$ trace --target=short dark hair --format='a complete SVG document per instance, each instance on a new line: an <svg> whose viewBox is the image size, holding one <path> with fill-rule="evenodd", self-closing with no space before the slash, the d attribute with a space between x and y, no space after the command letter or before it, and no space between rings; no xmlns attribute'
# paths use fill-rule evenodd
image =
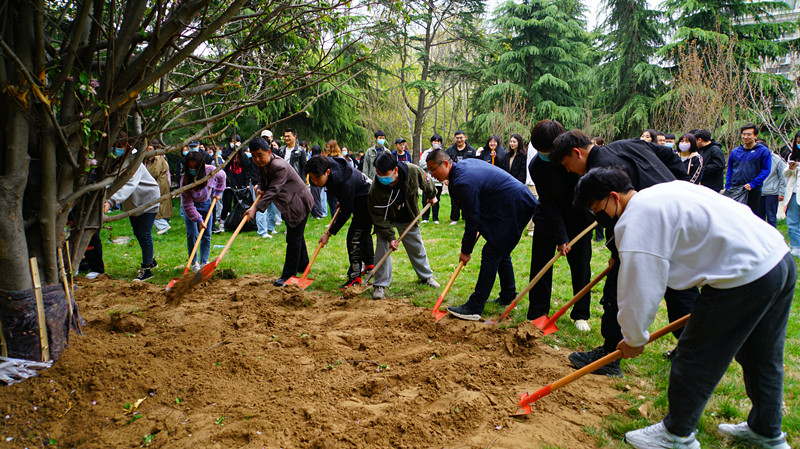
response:
<svg viewBox="0 0 800 449"><path fill-rule="evenodd" d="M456 136L460 134L463 135L465 135L464 131L460 130L456 130L458 131L455 131L454 136Z"/></svg>
<svg viewBox="0 0 800 449"><path fill-rule="evenodd" d="M260 151L271 151L270 145L265 139L260 137L257 137L249 142L249 148L251 152L262 150Z"/></svg>
<svg viewBox="0 0 800 449"><path fill-rule="evenodd" d="M672 139L674 140L676 138L675 134L671 133L668 133L664 135L667 140Z"/></svg>
<svg viewBox="0 0 800 449"><path fill-rule="evenodd" d="M439 164L445 161L451 160L447 152L443 149L439 148L433 150L428 154L425 162L433 162Z"/></svg>
<svg viewBox="0 0 800 449"><path fill-rule="evenodd" d="M570 154L571 150L576 147L581 148L585 148L592 144L590 138L580 130L570 130L558 136L553 143L553 148L551 151L549 158L552 163L561 163L563 158Z"/></svg>
<svg viewBox="0 0 800 449"><path fill-rule="evenodd" d="M692 132L696 138L701 139L705 141L712 141L712 134L709 130L705 129L699 129Z"/></svg>
<svg viewBox="0 0 800 449"><path fill-rule="evenodd" d="M565 129L561 123L557 121L548 119L544 119L535 124L531 132L531 143L537 151L550 152L553 147L553 143L557 137L565 132Z"/></svg>
<svg viewBox="0 0 800 449"><path fill-rule="evenodd" d="M755 135L757 136L759 133L758 129L756 125L752 123L747 123L740 128L740 133L744 132L744 130L751 129L753 129Z"/></svg>
<svg viewBox="0 0 800 449"><path fill-rule="evenodd" d="M312 174L316 176L320 176L324 175L331 165L330 160L326 157L320 155L309 158L311 159L306 163L305 168L307 174Z"/></svg>
<svg viewBox="0 0 800 449"><path fill-rule="evenodd" d="M657 132L657 136L664 136L666 139L666 135L662 132Z"/></svg>
<svg viewBox="0 0 800 449"><path fill-rule="evenodd" d="M583 176L579 180L575 188L575 197L573 203L573 207L580 209L588 209L595 202L607 197L611 192L626 193L634 189L628 175L622 168L612 166L610 167L599 167L591 169Z"/></svg>
<svg viewBox="0 0 800 449"><path fill-rule="evenodd" d="M230 139L236 141L241 142L241 137L237 134L233 134Z"/></svg>
<svg viewBox="0 0 800 449"><path fill-rule="evenodd" d="M378 156L375 162L375 167L377 171L385 173L392 170L399 165L396 157L392 154L385 152Z"/></svg>
<svg viewBox="0 0 800 449"><path fill-rule="evenodd" d="M386 133L385 132L381 130L378 130L374 132L374 136L376 139L381 136L386 137Z"/></svg>
<svg viewBox="0 0 800 449"><path fill-rule="evenodd" d="M284 131L284 135L287 131L288 132L295 136L296 138L297 134L297 133L295 129L291 128L286 128Z"/></svg>
<svg viewBox="0 0 800 449"><path fill-rule="evenodd" d="M430 141L432 142L436 141L443 142L443 139L441 135L437 133L436 133L431 136Z"/></svg>

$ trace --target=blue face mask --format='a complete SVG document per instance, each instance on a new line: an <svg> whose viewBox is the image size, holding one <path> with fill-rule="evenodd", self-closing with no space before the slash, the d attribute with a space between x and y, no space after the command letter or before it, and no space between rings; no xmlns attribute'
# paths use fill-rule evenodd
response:
<svg viewBox="0 0 800 449"><path fill-rule="evenodd" d="M248 158L251 158L252 157L251 153L247 152L245 153Z"/></svg>
<svg viewBox="0 0 800 449"><path fill-rule="evenodd" d="M673 148L674 146L674 142L667 142L666 141L665 146L669 148Z"/></svg>
<svg viewBox="0 0 800 449"><path fill-rule="evenodd" d="M189 174L193 176L195 176L197 173L197 169L188 169Z"/></svg>
<svg viewBox="0 0 800 449"><path fill-rule="evenodd" d="M124 154L125 150L124 148L113 148L112 150L113 154L117 157L121 157Z"/></svg>
<svg viewBox="0 0 800 449"><path fill-rule="evenodd" d="M222 152L221 151L217 151L216 154L217 157L221 157L222 156Z"/></svg>
<svg viewBox="0 0 800 449"><path fill-rule="evenodd" d="M385 142L386 142L385 139L377 139L377 142L378 146L384 146Z"/></svg>
<svg viewBox="0 0 800 449"><path fill-rule="evenodd" d="M182 151L183 156L186 156L188 154L188 150L184 150L186 151Z"/></svg>
<svg viewBox="0 0 800 449"><path fill-rule="evenodd" d="M378 181L382 184L387 186L391 184L392 182L393 181L391 176L377 176Z"/></svg>
<svg viewBox="0 0 800 449"><path fill-rule="evenodd" d="M550 154L546 153L539 152L538 154L540 159L544 161L545 162L550 162L549 155Z"/></svg>
<svg viewBox="0 0 800 449"><path fill-rule="evenodd" d="M189 149L191 152L195 152L199 151L199 146L190 146Z"/></svg>

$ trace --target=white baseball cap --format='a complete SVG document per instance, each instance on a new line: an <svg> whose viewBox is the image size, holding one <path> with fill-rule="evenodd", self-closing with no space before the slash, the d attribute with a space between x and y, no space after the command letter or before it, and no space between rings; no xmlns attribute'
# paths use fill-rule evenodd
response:
<svg viewBox="0 0 800 449"><path fill-rule="evenodd" d="M273 137L273 133L269 130L263 130L261 133L261 137L266 137L271 138Z"/></svg>

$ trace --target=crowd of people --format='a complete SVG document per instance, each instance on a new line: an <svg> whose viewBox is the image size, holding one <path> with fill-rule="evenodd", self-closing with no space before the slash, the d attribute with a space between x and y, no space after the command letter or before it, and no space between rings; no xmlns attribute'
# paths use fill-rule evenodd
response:
<svg viewBox="0 0 800 449"><path fill-rule="evenodd" d="M187 251L191 251L209 216L215 233L246 217L257 223L258 234L271 239L280 223L286 222L286 253L280 276L272 283L279 288L309 264L305 233L308 218L335 217L319 241L324 246L352 217L346 239L348 259L346 287L360 284L381 257L400 248L398 233L409 228L401 241L420 284L438 289L417 218L424 207L421 223L439 223L439 201L446 185L451 201L450 225L465 220L458 263L468 264L479 237L485 240L474 292L464 304L447 308L452 317L479 321L497 277L501 283L497 304L508 305L518 294L510 255L526 231L533 236L529 277L533 278L558 253L567 257L575 295L590 281L591 235L583 232L597 224L610 252L610 268L602 291L600 329L604 343L591 351L570 353L569 360L579 369L619 349L627 359L641 354L661 298L665 299L670 322L691 313L687 326L674 332L679 344L665 355L672 361L668 414L661 423L627 434L628 442L639 448L671 447L700 448L693 431L714 388L734 357L743 366L745 383L754 406L746 423L720 426L720 431L764 447L789 448L780 429L783 345L796 274L793 256L800 257L800 202L797 193L800 133L783 154L770 151L752 123L741 127L741 143L726 156L708 130L693 130L679 136L645 129L640 138L608 142L544 119L533 127L529 146L519 134L509 136L506 147L496 135L476 151L463 131L456 131L448 149L439 133L430 137L430 146L415 163L403 137L395 139L392 151L382 130L374 131L375 144L355 156L333 140L310 149L292 128L284 130L282 146L268 129L244 146L237 135L230 137L229 152L193 141L185 148L176 173L181 187L192 186L179 195L187 233ZM125 209L154 204L129 219L142 249L142 266L136 280L147 280L156 266L150 229L167 232L169 207L152 201L168 192L169 173L159 155L139 166L129 182L106 201L105 211L121 203ZM528 320L550 315L552 267L529 292ZM390 256L374 273L372 299L386 298L393 276ZM578 301L570 315L577 330L589 332L590 292ZM790 248L775 228L778 206L785 199ZM193 270L208 262L211 232L204 232ZM618 359L594 371L597 375L622 376ZM123 139L112 152L126 165L131 148ZM154 141L148 151L162 146Z"/></svg>

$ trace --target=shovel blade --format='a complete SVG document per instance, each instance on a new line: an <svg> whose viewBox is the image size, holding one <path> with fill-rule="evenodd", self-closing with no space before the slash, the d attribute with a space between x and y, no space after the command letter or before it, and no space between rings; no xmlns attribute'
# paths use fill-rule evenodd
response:
<svg viewBox="0 0 800 449"><path fill-rule="evenodd" d="M532 410L530 404L527 404L520 407L519 411L516 412L511 414L510 416L514 417L523 416L532 413ZM520 402L521 402L528 398L529 394L525 393L521 393L519 394L520 398Z"/></svg>
<svg viewBox="0 0 800 449"><path fill-rule="evenodd" d="M166 289L168 291L170 291L179 280L179 278L174 278L167 284Z"/></svg>
<svg viewBox="0 0 800 449"><path fill-rule="evenodd" d="M551 325L541 329L544 335L546 336L558 331L558 328L555 323L551 324Z"/></svg>
<svg viewBox="0 0 800 449"><path fill-rule="evenodd" d="M548 315L543 315L531 321L538 329L542 330L545 325L549 319Z"/></svg>
<svg viewBox="0 0 800 449"><path fill-rule="evenodd" d="M304 290L313 283L314 279L297 277L293 276L288 279L285 283L285 285L296 285L300 288Z"/></svg>
<svg viewBox="0 0 800 449"><path fill-rule="evenodd" d="M440 309L438 310L433 310L432 313L433 317L435 318L435 322L437 322L447 315L447 312Z"/></svg>

